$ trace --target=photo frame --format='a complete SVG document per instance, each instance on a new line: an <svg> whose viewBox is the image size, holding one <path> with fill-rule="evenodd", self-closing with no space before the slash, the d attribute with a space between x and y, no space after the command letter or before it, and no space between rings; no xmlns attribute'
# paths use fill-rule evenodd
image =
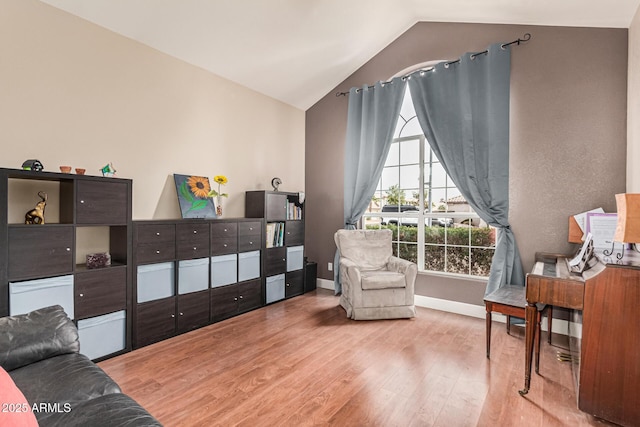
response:
<svg viewBox="0 0 640 427"><path fill-rule="evenodd" d="M178 200L182 218L217 218L216 209L213 198L208 196L211 189L209 178L195 175L190 175L174 174L174 178Z"/></svg>

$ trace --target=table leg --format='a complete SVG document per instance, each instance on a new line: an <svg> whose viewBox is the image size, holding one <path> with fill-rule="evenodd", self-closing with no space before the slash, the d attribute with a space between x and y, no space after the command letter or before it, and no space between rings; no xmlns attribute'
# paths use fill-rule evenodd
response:
<svg viewBox="0 0 640 427"><path fill-rule="evenodd" d="M540 356L541 326L541 312L537 310L536 316L535 337L534 335L535 347L535 370L536 374L539 374L539 360Z"/></svg>
<svg viewBox="0 0 640 427"><path fill-rule="evenodd" d="M490 304L486 304L486 356L488 360L490 357L491 331L492 321L492 315L491 313L492 307Z"/></svg>
<svg viewBox="0 0 640 427"><path fill-rule="evenodd" d="M525 310L525 316L526 320L525 325L525 337L526 341L525 354L525 384L523 389L519 391L520 395L524 395L528 393L530 386L532 361L533 357L535 329L536 325L535 326L537 311L537 309L535 304L528 303Z"/></svg>
<svg viewBox="0 0 640 427"><path fill-rule="evenodd" d="M551 344L552 338L552 325L553 311L553 307L549 305L548 308L547 314L548 326L548 344Z"/></svg>

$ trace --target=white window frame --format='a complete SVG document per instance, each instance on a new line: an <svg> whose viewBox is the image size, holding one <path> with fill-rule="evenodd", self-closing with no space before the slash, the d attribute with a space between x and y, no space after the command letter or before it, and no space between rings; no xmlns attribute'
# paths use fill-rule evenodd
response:
<svg viewBox="0 0 640 427"><path fill-rule="evenodd" d="M471 244L471 226L469 229L467 245L456 245L447 243L447 234L450 227L444 227L445 243L425 243L425 223L430 218L442 218L465 219L481 221L479 215L474 212L447 212L433 211L433 203L426 207L425 198L425 157L428 153L432 154L424 135L414 135L395 138L391 142L401 144L406 141L419 140L419 183L418 187L419 200L418 211L402 212L365 212L359 227L364 228L366 218L395 219L401 219L405 218L417 221L417 242L401 241L399 234L394 242L399 255L400 245L416 245L417 264L420 272L434 273L453 276L463 276L469 278L486 278L486 276L472 274L472 253L474 249L487 250L495 250L495 246L477 246ZM469 260L466 273L452 272L447 271L448 251L453 248L463 248L467 250ZM425 254L427 246L444 247L444 270L425 270ZM380 181L376 193L383 192ZM439 162L432 157L429 161L429 171L433 161ZM433 195L433 189L429 183L428 192ZM448 186L445 186L445 200L448 200L447 192ZM423 212L427 210L432 212Z"/></svg>

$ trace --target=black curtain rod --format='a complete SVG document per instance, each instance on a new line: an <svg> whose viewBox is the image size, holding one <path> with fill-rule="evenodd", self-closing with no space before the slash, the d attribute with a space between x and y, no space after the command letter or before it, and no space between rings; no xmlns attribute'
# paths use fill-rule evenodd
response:
<svg viewBox="0 0 640 427"><path fill-rule="evenodd" d="M514 44L519 45L530 40L532 35L529 33L524 33L523 38L519 38L511 42L502 44L501 47L503 49L506 47ZM432 67L426 70L424 69L417 70L403 76L402 77L402 81L408 78L413 74L427 71L435 69ZM470 55L470 58L473 59L477 56L482 55L488 53L488 50L483 50L485 51L475 53ZM460 59L459 59L443 63L445 67L447 67L453 64L460 62ZM337 92L335 97L344 96L349 94L348 90L347 92ZM369 89L374 88L373 84L372 86L368 86ZM386 81L382 84L390 83L390 81ZM363 90L361 89L357 89L356 92Z"/></svg>

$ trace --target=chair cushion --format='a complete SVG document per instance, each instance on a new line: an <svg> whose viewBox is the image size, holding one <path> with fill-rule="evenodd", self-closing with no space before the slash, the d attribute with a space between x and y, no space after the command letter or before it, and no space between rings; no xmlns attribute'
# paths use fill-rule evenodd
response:
<svg viewBox="0 0 640 427"><path fill-rule="evenodd" d="M378 270L384 268L389 259L392 255L392 230L384 229L382 230L338 230L336 234L336 241L341 256L354 262L359 268L369 270Z"/></svg>
<svg viewBox="0 0 640 427"><path fill-rule="evenodd" d="M370 271L362 271L361 274L362 281L361 282L361 286L363 290L398 288L406 288L405 276L403 274L395 272L383 270Z"/></svg>

